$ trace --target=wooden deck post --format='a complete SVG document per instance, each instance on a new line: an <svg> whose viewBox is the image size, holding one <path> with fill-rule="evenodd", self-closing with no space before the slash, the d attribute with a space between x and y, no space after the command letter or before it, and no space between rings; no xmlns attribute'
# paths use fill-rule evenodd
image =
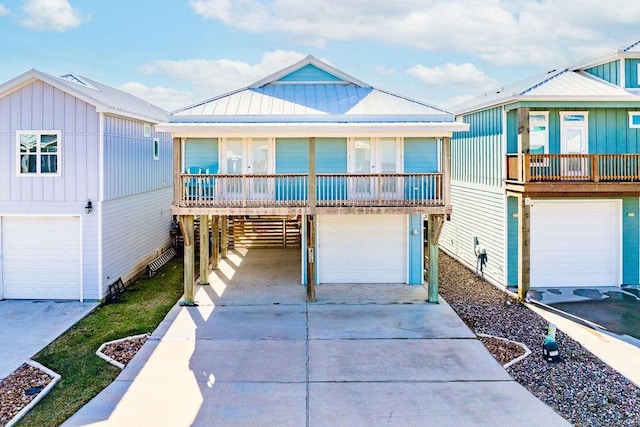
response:
<svg viewBox="0 0 640 427"><path fill-rule="evenodd" d="M221 216L221 256L223 259L227 259L228 249L228 220L227 216Z"/></svg>
<svg viewBox="0 0 640 427"><path fill-rule="evenodd" d="M219 239L220 241L219 232L219 226L220 220L219 216L213 216L212 219L211 229L212 235L212 257L211 259L212 269L215 270L219 269L220 258L219 245Z"/></svg>
<svg viewBox="0 0 640 427"><path fill-rule="evenodd" d="M525 301L528 292L530 288L530 217L531 213L530 206L528 199L520 195L518 198L518 221L519 225L518 230L518 243L519 247L518 268L519 277L518 284L518 300Z"/></svg>
<svg viewBox="0 0 640 427"><path fill-rule="evenodd" d="M199 235L200 241L200 285L208 284L209 268L209 215L200 215Z"/></svg>
<svg viewBox="0 0 640 427"><path fill-rule="evenodd" d="M530 109L527 107L522 107L517 109L517 114L518 126L517 133L519 153L522 154L522 182L529 182L531 172L528 154L530 153L530 126L529 117Z"/></svg>
<svg viewBox="0 0 640 427"><path fill-rule="evenodd" d="M308 200L310 209L316 207L316 178L315 155L315 137L310 137L309 142L309 154L308 177Z"/></svg>
<svg viewBox="0 0 640 427"><path fill-rule="evenodd" d="M438 241L444 222L444 215L439 215L429 214L427 219L428 223L428 238L429 260L428 291L428 301L431 303L438 303L439 267L438 269L439 253Z"/></svg>
<svg viewBox="0 0 640 427"><path fill-rule="evenodd" d="M182 192L183 188L181 176L182 170L182 161L181 157L182 153L181 146L181 138L173 138L173 205L179 207L182 196Z"/></svg>
<svg viewBox="0 0 640 427"><path fill-rule="evenodd" d="M194 233L194 216L190 215L179 217L179 223L183 236L184 244L184 248L183 252L184 256L184 300L179 304L183 305L190 306L196 305L195 300L195 288L194 284L195 274L195 256Z"/></svg>
<svg viewBox="0 0 640 427"><path fill-rule="evenodd" d="M306 288L307 294L307 302L316 302L315 292L316 270L315 237L315 215L307 215L307 284Z"/></svg>

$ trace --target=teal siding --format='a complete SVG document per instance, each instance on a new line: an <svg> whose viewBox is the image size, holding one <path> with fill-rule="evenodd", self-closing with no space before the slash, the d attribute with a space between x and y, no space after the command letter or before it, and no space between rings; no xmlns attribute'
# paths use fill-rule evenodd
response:
<svg viewBox="0 0 640 427"><path fill-rule="evenodd" d="M424 268L423 263L423 233L422 229L423 225L422 214L409 214L409 221L409 284L412 285L419 285L423 283L423 272ZM418 231L418 233L414 235L413 231L414 229Z"/></svg>
<svg viewBox="0 0 640 427"><path fill-rule="evenodd" d="M185 143L185 170L186 170L192 167L198 167L205 171L209 168L209 173L218 173L219 164L218 157L218 149L219 151L218 140L215 138L188 138Z"/></svg>
<svg viewBox="0 0 640 427"><path fill-rule="evenodd" d="M635 198L623 198L623 210L622 214L623 232L623 284L630 285L636 285L640 284L640 262L639 258L640 254L640 199ZM634 216L628 216L631 212Z"/></svg>
<svg viewBox="0 0 640 427"><path fill-rule="evenodd" d="M439 171L438 162L438 148L436 138L405 138L404 143L404 173L431 173Z"/></svg>
<svg viewBox="0 0 640 427"><path fill-rule="evenodd" d="M640 88L640 80L638 74L638 64L640 64L640 59L630 59L625 59L625 84L627 88Z"/></svg>
<svg viewBox="0 0 640 427"><path fill-rule="evenodd" d="M640 152L640 128L629 128L628 119L628 111L636 111L640 109L618 108L552 108L548 109L536 108L531 111L549 111L549 151L552 155L561 153L561 130L560 111L588 111L588 126L589 154L615 154L636 153Z"/></svg>
<svg viewBox="0 0 640 427"><path fill-rule="evenodd" d="M507 153L518 153L518 144L517 135L518 125L517 110L509 110L506 115L507 124L506 128L507 146Z"/></svg>
<svg viewBox="0 0 640 427"><path fill-rule="evenodd" d="M589 68L584 71L618 86L619 82L619 61L617 60L608 63Z"/></svg>
<svg viewBox="0 0 640 427"><path fill-rule="evenodd" d="M518 286L518 235L518 220L517 216L518 210L518 199L515 197L507 197L507 258L506 262L507 266L507 286Z"/></svg>
<svg viewBox="0 0 640 427"><path fill-rule="evenodd" d="M502 148L503 118L502 107L498 107L462 116L464 122L470 124L470 129L469 133L455 132L452 139L451 149L452 163L452 180L476 184L498 187L502 186L503 153Z"/></svg>
<svg viewBox="0 0 640 427"><path fill-rule="evenodd" d="M332 74L320 69L312 64L309 64L279 79L278 81L287 82L336 82L341 81L341 79Z"/></svg>
<svg viewBox="0 0 640 427"><path fill-rule="evenodd" d="M309 163L309 140L306 138L278 138L276 141L276 155L275 166L276 174L307 174ZM276 178L276 200L307 200L308 179L305 177L284 179Z"/></svg>

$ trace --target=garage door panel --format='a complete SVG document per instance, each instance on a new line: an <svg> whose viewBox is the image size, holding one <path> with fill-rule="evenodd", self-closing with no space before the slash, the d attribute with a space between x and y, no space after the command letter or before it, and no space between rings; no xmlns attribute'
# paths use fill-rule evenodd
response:
<svg viewBox="0 0 640 427"><path fill-rule="evenodd" d="M590 201L545 201L535 200L531 209L531 287L605 286L620 285L621 233L621 202L612 200Z"/></svg>
<svg viewBox="0 0 640 427"><path fill-rule="evenodd" d="M406 283L407 250L406 229L406 216L399 215L352 216L326 215L319 216L318 261L320 283Z"/></svg>
<svg viewBox="0 0 640 427"><path fill-rule="evenodd" d="M80 299L81 268L80 261L80 219L76 217L4 217L1 222L2 230L2 286L3 297L9 299Z"/></svg>

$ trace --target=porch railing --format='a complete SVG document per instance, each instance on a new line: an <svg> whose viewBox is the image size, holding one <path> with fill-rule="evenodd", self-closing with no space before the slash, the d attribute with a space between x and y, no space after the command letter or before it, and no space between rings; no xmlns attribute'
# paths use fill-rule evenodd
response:
<svg viewBox="0 0 640 427"><path fill-rule="evenodd" d="M231 208L250 207L309 207L313 204L319 207L375 207L418 206L444 206L443 173L431 173L429 174L317 174L315 185L315 201L310 201L308 175L303 174L251 175L181 174L182 185L180 207L227 207Z"/></svg>
<svg viewBox="0 0 640 427"><path fill-rule="evenodd" d="M640 181L640 154L506 154L506 176L508 181L525 183L534 182L629 182Z"/></svg>

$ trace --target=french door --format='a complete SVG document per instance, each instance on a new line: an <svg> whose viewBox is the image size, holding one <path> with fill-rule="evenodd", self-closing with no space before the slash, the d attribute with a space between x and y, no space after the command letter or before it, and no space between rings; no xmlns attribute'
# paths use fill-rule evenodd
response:
<svg viewBox="0 0 640 427"><path fill-rule="evenodd" d="M274 180L264 176L274 172L274 140L267 138L228 138L223 141L221 150L223 173L229 175L238 175L238 179L230 178L225 186L226 198L236 200L246 198L246 200L269 200L274 198Z"/></svg>
<svg viewBox="0 0 640 427"><path fill-rule="evenodd" d="M561 112L561 153L569 156L564 157L562 163L562 176L587 177L589 173L590 164L588 156L588 131L587 112Z"/></svg>
<svg viewBox="0 0 640 427"><path fill-rule="evenodd" d="M396 138L391 137L387 138L354 138L349 141L349 173L357 176L350 179L349 191L351 199L399 199L401 191L401 183L397 176L389 176L401 173L402 157L402 150L401 141Z"/></svg>

